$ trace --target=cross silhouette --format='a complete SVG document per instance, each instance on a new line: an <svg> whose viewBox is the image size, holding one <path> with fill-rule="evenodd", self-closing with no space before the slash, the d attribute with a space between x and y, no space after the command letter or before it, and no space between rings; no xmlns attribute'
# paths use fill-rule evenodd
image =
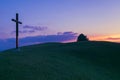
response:
<svg viewBox="0 0 120 80"><path fill-rule="evenodd" d="M12 22L13 20L16 24L16 49L18 49L19 41L18 42L19 30L19 26L18 28L19 24L21 24L23 23L19 21L19 15L20 14L16 13L16 19L12 19Z"/></svg>

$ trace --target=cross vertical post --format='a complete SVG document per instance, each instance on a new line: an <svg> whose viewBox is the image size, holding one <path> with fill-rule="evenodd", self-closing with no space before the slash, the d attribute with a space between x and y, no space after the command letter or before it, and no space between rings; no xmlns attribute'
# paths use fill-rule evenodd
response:
<svg viewBox="0 0 120 80"><path fill-rule="evenodd" d="M18 40L18 33L19 35L18 30L18 22L16 22L16 49L18 49L18 43L19 45ZM16 21L18 21L18 14L16 14Z"/></svg>
<svg viewBox="0 0 120 80"><path fill-rule="evenodd" d="M19 45L19 38L18 40L19 32L19 28L18 28L20 23L21 24L23 23L19 21L19 15L20 14L16 13L16 20L14 19L11 20L15 22L16 22L16 49L18 49Z"/></svg>

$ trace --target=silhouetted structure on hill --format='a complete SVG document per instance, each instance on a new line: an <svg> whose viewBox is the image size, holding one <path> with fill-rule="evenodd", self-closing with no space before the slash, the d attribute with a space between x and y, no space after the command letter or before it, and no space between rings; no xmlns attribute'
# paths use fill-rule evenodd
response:
<svg viewBox="0 0 120 80"><path fill-rule="evenodd" d="M19 21L19 16L17 12L16 14L16 19L12 19L12 22L13 20L16 24L16 49L18 49L18 44L19 44L18 40L19 32L19 27L18 29L19 24L21 24L23 23Z"/></svg>
<svg viewBox="0 0 120 80"><path fill-rule="evenodd" d="M83 34L80 34L77 39L77 42L84 41L89 41L89 39L87 38L88 37Z"/></svg>

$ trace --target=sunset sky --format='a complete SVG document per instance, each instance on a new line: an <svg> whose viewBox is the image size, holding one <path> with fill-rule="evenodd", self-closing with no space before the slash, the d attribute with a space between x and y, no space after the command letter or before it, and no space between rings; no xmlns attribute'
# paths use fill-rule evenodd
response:
<svg viewBox="0 0 120 80"><path fill-rule="evenodd" d="M19 30L21 41L21 45L26 44L33 43L52 42L60 42L75 41L77 37L80 33L83 33L88 36L90 40L98 40L107 41L120 42L120 0L0 0L0 43L5 43L0 45L0 49L5 44L7 45L11 40L11 39L15 38L15 23L10 20L15 17L15 13L19 13L20 19L23 23L23 24L19 26ZM29 39L29 43L27 43L28 38Z"/></svg>

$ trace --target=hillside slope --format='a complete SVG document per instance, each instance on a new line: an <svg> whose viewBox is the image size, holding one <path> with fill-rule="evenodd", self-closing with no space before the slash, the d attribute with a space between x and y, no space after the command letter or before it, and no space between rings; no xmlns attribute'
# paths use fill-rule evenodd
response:
<svg viewBox="0 0 120 80"><path fill-rule="evenodd" d="M76 43L48 43L44 44L27 46L23 47L20 48L20 51L15 51L17 50L13 49L0 53L0 80L120 80L120 44L116 43L104 42L80 42Z"/></svg>

